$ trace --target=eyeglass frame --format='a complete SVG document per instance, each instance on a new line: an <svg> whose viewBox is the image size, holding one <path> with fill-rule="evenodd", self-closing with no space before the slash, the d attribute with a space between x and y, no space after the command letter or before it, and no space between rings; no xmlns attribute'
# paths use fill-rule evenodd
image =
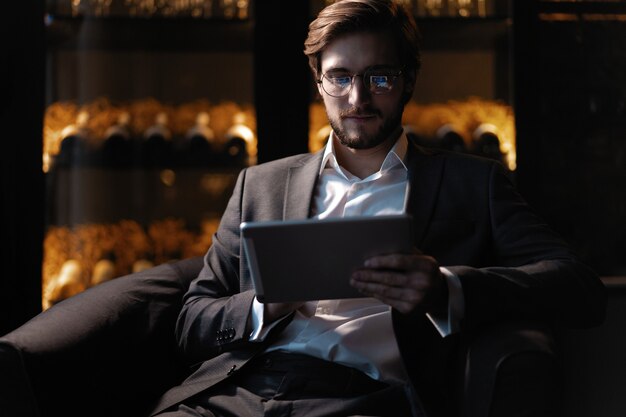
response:
<svg viewBox="0 0 626 417"><path fill-rule="evenodd" d="M384 95L392 92L398 79L404 74L404 66L393 70L398 72L390 75L390 76L395 77L389 90L376 92L371 90L371 83L367 82L365 75L369 72L378 71L376 70L382 71L381 67L371 67L362 72L352 74L348 71L344 71L350 76L350 86L344 94L340 95L334 95L328 92L324 87L323 80L324 78L329 79L326 75L333 71L344 72L343 70L331 69L321 75L320 79L316 80L316 83L321 85L322 90L331 97L338 98L349 95L354 85L354 81L357 76L361 76L363 81L371 94L378 95Z"/></svg>

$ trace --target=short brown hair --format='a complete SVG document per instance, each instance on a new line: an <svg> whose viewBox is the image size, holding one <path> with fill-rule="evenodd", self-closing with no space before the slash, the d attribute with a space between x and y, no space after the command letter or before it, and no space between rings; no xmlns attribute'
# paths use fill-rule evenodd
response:
<svg viewBox="0 0 626 417"><path fill-rule="evenodd" d="M324 49L339 36L351 33L362 32L380 32L389 33L393 38L398 48L398 51L405 73L418 73L421 64L419 42L420 44L420 35L413 17L404 7L391 0L340 0L323 9L316 18L309 26L308 36L304 44L304 52L307 57L315 79L320 79L320 56Z"/></svg>

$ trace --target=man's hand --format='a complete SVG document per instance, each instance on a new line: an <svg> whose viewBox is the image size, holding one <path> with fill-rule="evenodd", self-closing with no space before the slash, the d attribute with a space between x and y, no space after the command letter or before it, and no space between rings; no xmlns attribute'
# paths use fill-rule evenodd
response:
<svg viewBox="0 0 626 417"><path fill-rule="evenodd" d="M405 314L413 311L418 307L425 312L434 312L445 311L447 304L447 288L445 279L439 268L439 264L433 257L427 256L417 250L412 254L392 254L372 257L365 261L364 268L353 273L350 284L366 296L376 298Z"/></svg>
<svg viewBox="0 0 626 417"><path fill-rule="evenodd" d="M304 304L304 302L298 302L294 303L264 303L264 323L270 323L278 319L287 315L296 310Z"/></svg>

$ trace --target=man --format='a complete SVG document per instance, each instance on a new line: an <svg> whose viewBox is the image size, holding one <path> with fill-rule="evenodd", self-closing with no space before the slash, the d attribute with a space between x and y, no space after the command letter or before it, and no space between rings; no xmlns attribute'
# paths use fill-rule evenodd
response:
<svg viewBox="0 0 626 417"><path fill-rule="evenodd" d="M605 299L602 286L596 276L578 261L547 226L538 219L515 192L498 162L418 148L408 140L401 127L402 109L412 95L419 66L418 32L411 15L390 0L343 0L325 8L311 24L305 49L333 130L325 150L318 153L294 156L243 170L205 260L205 266L186 294L177 327L178 343L195 370L188 379L162 396L152 414L163 416L329 416L366 415L385 416L440 415L456 411L451 375L462 372L462 365L456 366L461 337L494 322L524 320L596 323L602 318ZM415 252L371 257L362 269L347 280L364 294L364 299L262 305L255 297L238 229L242 222L288 219L390 214L407 212L415 218ZM518 393L512 407L524 406L523 387L513 386L511 392ZM501 416L511 412L504 407Z"/></svg>

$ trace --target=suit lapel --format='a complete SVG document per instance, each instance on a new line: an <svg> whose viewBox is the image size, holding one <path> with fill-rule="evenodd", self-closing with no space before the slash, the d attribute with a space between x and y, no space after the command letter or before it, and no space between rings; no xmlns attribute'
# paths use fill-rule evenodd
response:
<svg viewBox="0 0 626 417"><path fill-rule="evenodd" d="M409 142L407 160L410 184L407 211L414 219L415 244L419 248L424 238L433 215L443 175L445 160L440 154L429 150L425 150ZM286 192L283 213L284 220L309 218L315 185L318 178L323 152L319 151L303 164L290 168L287 179Z"/></svg>
<svg viewBox="0 0 626 417"><path fill-rule="evenodd" d="M287 179L286 193L284 201L283 216L283 220L296 219L304 219L309 217L310 213L312 200L314 192L314 188L318 178L323 152L318 152L304 164L300 166L290 167Z"/></svg>
<svg viewBox="0 0 626 417"><path fill-rule="evenodd" d="M442 158L440 154L424 150L414 145L409 142L407 166L408 164L410 186L409 191L409 197L407 207L407 212L413 216L414 223L415 244L417 248L420 248L433 215L441 184L445 158Z"/></svg>
<svg viewBox="0 0 626 417"><path fill-rule="evenodd" d="M409 142L407 153L407 163L410 186L407 204L407 212L413 216L413 224L416 248L420 248L433 216L441 185L444 170L445 158L439 153L421 148ZM285 195L283 215L283 220L308 218L311 212L311 205L323 155L323 150L314 155L301 165L291 167L288 174Z"/></svg>

